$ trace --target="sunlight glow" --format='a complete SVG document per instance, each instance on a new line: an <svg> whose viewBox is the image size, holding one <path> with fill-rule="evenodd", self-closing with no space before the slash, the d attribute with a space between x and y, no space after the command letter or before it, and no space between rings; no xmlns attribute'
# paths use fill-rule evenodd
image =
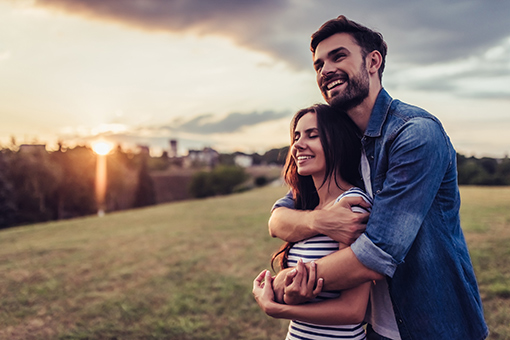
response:
<svg viewBox="0 0 510 340"><path fill-rule="evenodd" d="M93 143L92 147L93 151L100 155L107 155L113 148L113 144L109 142L105 141L100 141Z"/></svg>

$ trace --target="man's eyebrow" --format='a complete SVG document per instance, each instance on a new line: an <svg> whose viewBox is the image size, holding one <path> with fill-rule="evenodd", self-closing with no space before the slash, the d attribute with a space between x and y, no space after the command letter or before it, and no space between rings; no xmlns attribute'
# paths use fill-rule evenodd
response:
<svg viewBox="0 0 510 340"><path fill-rule="evenodd" d="M347 52L348 54L349 50L347 48L343 47L338 47L340 48L337 48L333 50L332 50L328 53L328 57L332 57L331 56L336 54L340 52Z"/></svg>

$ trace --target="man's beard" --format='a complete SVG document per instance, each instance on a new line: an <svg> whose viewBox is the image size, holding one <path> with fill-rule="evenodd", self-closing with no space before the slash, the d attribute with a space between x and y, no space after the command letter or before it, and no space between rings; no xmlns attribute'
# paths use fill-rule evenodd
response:
<svg viewBox="0 0 510 340"><path fill-rule="evenodd" d="M327 102L333 107L346 111L351 109L359 105L368 97L369 93L369 79L367 70L363 67L364 65L362 63L359 73L355 76L350 78L344 91L338 93L332 97L325 96Z"/></svg>

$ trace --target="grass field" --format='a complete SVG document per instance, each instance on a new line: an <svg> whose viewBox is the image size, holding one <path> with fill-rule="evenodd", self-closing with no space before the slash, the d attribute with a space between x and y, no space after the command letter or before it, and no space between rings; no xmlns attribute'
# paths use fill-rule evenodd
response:
<svg viewBox="0 0 510 340"><path fill-rule="evenodd" d="M269 237L267 230L270 204L285 192L284 188L266 187L245 193L210 199L181 202L94 217L28 226L0 231L0 339L284 339L287 322L267 318L259 309L251 296L251 283L256 274L268 266L270 254L280 245L280 241ZM488 188L462 187L462 220L481 290L487 321L491 329L490 339L510 339L510 188Z"/></svg>

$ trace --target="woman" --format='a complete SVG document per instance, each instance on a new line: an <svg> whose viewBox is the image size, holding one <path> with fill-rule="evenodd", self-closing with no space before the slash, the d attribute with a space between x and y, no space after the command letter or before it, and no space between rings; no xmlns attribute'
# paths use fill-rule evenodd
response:
<svg viewBox="0 0 510 340"><path fill-rule="evenodd" d="M335 203L343 197L351 195L361 196L371 204L370 198L360 189L354 186L360 179L358 168L361 148L360 140L356 134L357 127L346 115L332 109L327 105L319 104L297 112L291 124L291 145L284 170L284 177L292 192L296 209L308 210L325 208ZM365 314L370 287L370 283L340 292L320 292L322 285L320 279L315 290L316 298L307 304L297 305L288 305L275 302L270 271L263 271L254 281L253 295L261 307L271 317L291 319L287 339L365 339L365 334L361 324ZM273 258L272 263L278 259L281 268L300 266L305 262L316 260L346 246L324 235L318 235L311 238L294 244L287 242Z"/></svg>

